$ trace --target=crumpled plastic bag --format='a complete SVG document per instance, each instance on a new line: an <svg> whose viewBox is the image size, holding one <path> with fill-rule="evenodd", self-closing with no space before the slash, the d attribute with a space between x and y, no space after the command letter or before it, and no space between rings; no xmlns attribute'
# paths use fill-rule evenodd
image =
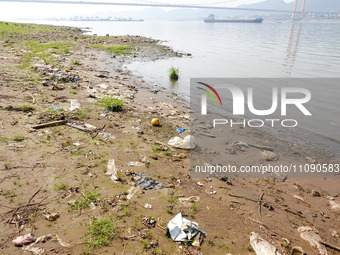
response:
<svg viewBox="0 0 340 255"><path fill-rule="evenodd" d="M170 220L167 226L168 227L171 238L175 241L185 241L192 240L195 236L200 235L201 239L199 243L202 241L205 236L205 232L201 231L198 223L196 222L190 221L184 218L183 218L181 213L179 213L171 220Z"/></svg>
<svg viewBox="0 0 340 255"><path fill-rule="evenodd" d="M194 137L190 135L188 135L184 137L184 139L182 139L182 138L177 136L170 139L168 143L170 145L176 148L189 149L194 149L196 146Z"/></svg>
<svg viewBox="0 0 340 255"><path fill-rule="evenodd" d="M257 255L281 255L281 254L276 247L272 245L263 239L262 238L258 233L252 232L250 238L250 243L252 247Z"/></svg>

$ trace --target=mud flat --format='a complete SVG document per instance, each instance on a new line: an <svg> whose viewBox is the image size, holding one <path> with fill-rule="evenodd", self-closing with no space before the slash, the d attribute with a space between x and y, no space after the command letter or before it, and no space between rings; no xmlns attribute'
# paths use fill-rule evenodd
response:
<svg viewBox="0 0 340 255"><path fill-rule="evenodd" d="M255 254L249 240L251 232L259 233L261 237L273 245L283 254L291 254L292 246L300 246L308 254L317 254L317 249L301 238L298 227L303 226L313 227L321 238L333 248L327 247L328 254L338 254L335 248L339 245L339 183L337 179L283 179L273 178L251 179L191 179L189 175L189 151L167 146L169 139L177 135L176 128L189 128L189 107L175 95L148 86L141 77L136 77L123 67L126 62L137 60L152 60L160 58L178 57L182 55L152 39L136 36L104 37L83 35L81 30L75 28L0 22L0 222L2 230L0 234L0 254L21 254L23 249L34 254ZM339 162L335 156L312 145L305 146L280 140L259 130L235 129L226 139L227 155L233 163L259 164L264 162L258 147L242 148L232 145L239 141L271 147L278 156L275 164L302 163L322 163ZM166 225L179 211L187 219L198 222L207 235L200 246L192 246L191 242L175 243L166 233ZM13 238L29 233L43 238L33 246L15 247L12 242ZM139 173L145 173L151 181L146 188L137 185L143 176ZM152 118L159 118L161 125L153 127L150 123ZM179 136L183 137L190 133L186 131Z"/></svg>

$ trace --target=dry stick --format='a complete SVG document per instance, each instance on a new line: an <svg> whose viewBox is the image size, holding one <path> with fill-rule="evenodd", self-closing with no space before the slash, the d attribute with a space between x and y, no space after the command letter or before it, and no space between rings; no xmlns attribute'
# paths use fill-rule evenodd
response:
<svg viewBox="0 0 340 255"><path fill-rule="evenodd" d="M40 203L33 203L31 204L26 205L28 204L24 205L22 205L12 209L13 210L11 210L7 212L2 214L6 215L14 211L16 211L22 208L27 207L35 206L36 205Z"/></svg>
<svg viewBox="0 0 340 255"><path fill-rule="evenodd" d="M262 209L261 204L262 206L262 201L264 194L264 192L261 193L263 194L261 194L258 202L259 208L259 214L262 219Z"/></svg>
<svg viewBox="0 0 340 255"><path fill-rule="evenodd" d="M335 250L340 251L340 247L333 245L325 241L321 241L320 243L326 246Z"/></svg>
<svg viewBox="0 0 340 255"><path fill-rule="evenodd" d="M269 147L264 147L255 145L247 144L251 147L252 147L260 149L269 151L273 151L273 149Z"/></svg>
<svg viewBox="0 0 340 255"><path fill-rule="evenodd" d="M97 129L95 132L91 137L93 138L97 137L100 132L103 131L106 126L106 124L104 124L102 128Z"/></svg>
<svg viewBox="0 0 340 255"><path fill-rule="evenodd" d="M27 205L20 206L14 209L11 217L8 222L10 222L15 216L15 214L19 209L24 208L30 206L32 206L32 204L30 204L31 200L39 193L42 188L41 186L30 198L26 204ZM37 203L40 204L42 203Z"/></svg>
<svg viewBox="0 0 340 255"><path fill-rule="evenodd" d="M42 199L37 205L33 214L34 215L33 220L31 223L31 231L32 233L33 224L35 221L37 214L37 212L39 208L40 207L42 202L48 198L46 197Z"/></svg>
<svg viewBox="0 0 340 255"><path fill-rule="evenodd" d="M41 186L31 197L27 203L28 204L30 204L31 200L39 193L42 188Z"/></svg>
<svg viewBox="0 0 340 255"><path fill-rule="evenodd" d="M58 120L60 121L55 121L41 124L31 127L34 129L38 129L47 127L52 126L61 125L67 123L67 120Z"/></svg>
<svg viewBox="0 0 340 255"><path fill-rule="evenodd" d="M265 224L261 222L251 218L250 216L249 219L258 224L261 225L269 230L275 234L280 236L283 237L284 237L284 236L277 232L273 230Z"/></svg>
<svg viewBox="0 0 340 255"><path fill-rule="evenodd" d="M158 224L155 225L157 226L163 230L167 229Z"/></svg>
<svg viewBox="0 0 340 255"><path fill-rule="evenodd" d="M3 129L5 129L2 122L0 122L0 127Z"/></svg>
<svg viewBox="0 0 340 255"><path fill-rule="evenodd" d="M239 195L229 194L229 196L239 198L243 198L248 200L251 201L258 203L259 201L254 199Z"/></svg>
<svg viewBox="0 0 340 255"><path fill-rule="evenodd" d="M31 94L27 92L26 92L32 99L32 103L35 104L36 102L36 101L35 97Z"/></svg>

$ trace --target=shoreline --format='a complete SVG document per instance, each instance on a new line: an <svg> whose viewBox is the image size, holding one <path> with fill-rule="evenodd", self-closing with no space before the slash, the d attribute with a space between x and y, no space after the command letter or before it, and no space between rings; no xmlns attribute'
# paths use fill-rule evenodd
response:
<svg viewBox="0 0 340 255"><path fill-rule="evenodd" d="M18 34L6 37L1 47L0 110L1 114L0 143L1 200L3 205L13 208L25 204L40 187L44 187L31 202L39 202L46 197L43 207L20 213L28 219L17 224L23 228L19 234L26 234L28 230L38 236L52 234L54 239L35 245L45 249L48 254L85 254L137 253L150 254L247 254L253 252L249 242L250 232L255 231L285 254L290 254L291 246L301 246L308 253L313 254L317 251L301 238L295 227L307 225L316 228L323 239L334 244L339 243L339 235L335 227L339 220L337 210L332 209L330 201L339 202L338 179L242 179L238 178L226 180L212 178L192 179L188 176L190 164L188 151L174 148L166 144L170 138L177 135L176 128L189 128L189 107L178 97L148 87L142 77L137 77L122 68L127 58L176 57L176 53L153 39L135 36L128 37L97 37L81 35L78 29L35 25L29 35ZM280 157L274 164L293 162L299 163L330 162L331 156L312 146L305 148L278 139L274 136L258 130L236 129L226 136L229 161L236 164L264 163L259 150L255 148L240 150L232 146L234 142L240 141L271 146ZM186 218L198 222L207 236L200 247L177 243L165 236L166 232L163 228L180 211ZM97 218L107 220L112 219L115 225L115 236L110 238L107 247L91 246L89 239L89 228ZM65 125L32 131L31 126L63 119L79 124L87 123L99 128L97 136ZM17 69L26 59L29 48L23 48L20 44L26 37L39 42L40 48L47 44L59 43L57 48L48 48L38 56L32 56L28 69ZM7 254L16 254L22 251L10 242L18 234L15 224L5 224L0 235L0 248ZM136 188L135 173L142 173L161 183L167 183L168 187L158 190L139 190L129 199L132 188ZM100 98L107 95L117 96L125 99L124 111L119 112L108 112L100 104ZM127 44L132 46L131 54L110 56L105 50L88 47L93 44L108 46ZM58 72L67 74L63 78L78 75L79 81L56 82L48 76L48 72L59 67ZM265 205L259 215L257 202L229 196L235 194L256 199L263 193L266 203L275 209L270 211ZM85 196L94 192L101 193L92 197L89 204L74 209ZM113 161L117 170L117 181L111 181L109 166ZM72 49L64 46L59 42L70 36L75 43ZM43 214L58 212L59 218L52 221L45 220ZM39 63L48 59L47 53L57 60L57 65ZM156 117L160 119L161 127L152 127L149 122ZM69 111L74 99L81 105L79 110ZM34 32L46 29L44 38ZM150 225L151 218L156 220L159 227ZM9 214L4 214L2 225L9 219ZM56 236L70 245L64 247ZM0 214L5 213L10 209L1 207ZM152 204L152 209L144 207L145 203ZM329 254L337 254L333 249L328 249ZM282 238L286 238L288 242L283 243ZM144 222L145 216L150 220ZM190 133L185 132L181 137Z"/></svg>

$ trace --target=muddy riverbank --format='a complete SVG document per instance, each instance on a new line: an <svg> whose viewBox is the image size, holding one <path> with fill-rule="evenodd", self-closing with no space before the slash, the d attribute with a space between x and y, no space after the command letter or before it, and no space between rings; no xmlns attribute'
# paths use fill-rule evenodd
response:
<svg viewBox="0 0 340 255"><path fill-rule="evenodd" d="M339 180L309 179L191 179L189 175L190 162L189 151L175 148L167 144L170 138L178 135L176 128L189 128L189 107L175 95L148 86L142 77L136 77L124 68L124 64L135 59L148 60L159 58L180 57L180 53L159 44L157 40L136 36L85 36L79 29L73 28L0 22L0 92L0 209L2 230L0 234L0 254L21 254L23 248L14 246L12 241L16 236L32 233L36 236L50 235L31 247L40 248L30 254L251 254L255 254L249 242L250 232L256 232L273 245L283 254L291 254L292 246L300 246L309 254L317 254L317 249L301 238L297 228L301 226L314 227L323 240L334 246L339 246ZM237 129L228 135L226 148L231 161L235 163L250 162L262 163L263 159L258 148L241 148L230 146L238 141L245 141L251 144L265 144L273 148L278 157L276 164L299 163L338 162L334 156L313 146L302 146L279 140L263 132L244 129ZM176 243L166 233L167 223L180 211L186 219L198 222L207 235L199 248L190 242ZM152 180L165 185L160 189L144 189L138 185L140 173L146 173ZM42 128L33 128L39 125L61 120L61 125ZM124 103L118 110L110 111L112 103ZM160 120L160 126L153 126L149 123L154 117ZM335 248L327 248L329 254L336 254ZM180 137L188 135L190 131L185 131Z"/></svg>

